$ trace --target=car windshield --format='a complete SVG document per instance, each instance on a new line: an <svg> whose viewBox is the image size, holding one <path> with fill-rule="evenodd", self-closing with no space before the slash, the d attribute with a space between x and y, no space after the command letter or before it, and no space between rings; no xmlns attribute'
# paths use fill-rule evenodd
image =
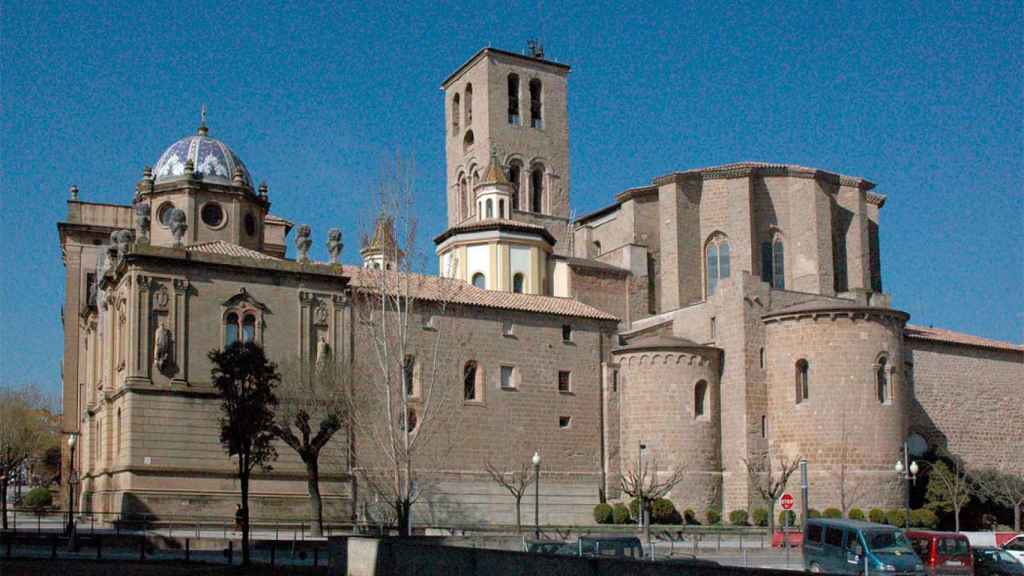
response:
<svg viewBox="0 0 1024 576"><path fill-rule="evenodd" d="M869 550L878 553L888 553L901 552L914 553L910 543L901 531L893 530L873 530L864 532L866 543Z"/></svg>
<svg viewBox="0 0 1024 576"><path fill-rule="evenodd" d="M1016 564L1017 562L1016 558L1012 555L1007 552L1000 550L994 550L992 551L987 551L985 556L989 556L991 560L994 560L1003 563Z"/></svg>

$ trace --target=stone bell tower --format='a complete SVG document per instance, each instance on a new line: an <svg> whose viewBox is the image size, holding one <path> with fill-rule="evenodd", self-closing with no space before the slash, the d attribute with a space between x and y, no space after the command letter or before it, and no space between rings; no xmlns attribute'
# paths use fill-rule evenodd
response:
<svg viewBox="0 0 1024 576"><path fill-rule="evenodd" d="M448 204L448 226L454 227L478 217L479 204L474 196L475 185L480 183L489 164L492 147L513 189L508 219L545 226L557 239L564 238L569 216L569 169L567 103L567 65L546 60L541 49L532 44L528 55L523 55L492 48L483 48L446 79L442 86L445 95Z"/></svg>

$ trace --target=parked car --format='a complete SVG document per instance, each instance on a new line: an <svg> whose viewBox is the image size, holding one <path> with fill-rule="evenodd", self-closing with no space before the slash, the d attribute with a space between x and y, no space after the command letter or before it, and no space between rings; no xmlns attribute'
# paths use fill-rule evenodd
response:
<svg viewBox="0 0 1024 576"><path fill-rule="evenodd" d="M949 576L970 576L974 571L970 542L965 535L951 532L923 531L912 530L905 533L915 551L924 564L926 569L931 575Z"/></svg>
<svg viewBox="0 0 1024 576"><path fill-rule="evenodd" d="M579 538L577 554L584 556L607 557L643 559L644 555L643 547L638 537L586 536Z"/></svg>
<svg viewBox="0 0 1024 576"><path fill-rule="evenodd" d="M912 575L917 576L926 576L925 567L914 551L902 530L886 525L857 521L821 518L808 520L804 528L803 553L805 570L815 573L863 575L866 562L869 573L881 572L894 576Z"/></svg>
<svg viewBox="0 0 1024 576"><path fill-rule="evenodd" d="M1019 576L1024 575L1024 565L1008 552L999 548L991 547L974 547L972 553L974 564L974 576Z"/></svg>
<svg viewBox="0 0 1024 576"><path fill-rule="evenodd" d="M1004 544L1001 548L1016 558L1019 562L1024 563L1024 534L1019 534Z"/></svg>

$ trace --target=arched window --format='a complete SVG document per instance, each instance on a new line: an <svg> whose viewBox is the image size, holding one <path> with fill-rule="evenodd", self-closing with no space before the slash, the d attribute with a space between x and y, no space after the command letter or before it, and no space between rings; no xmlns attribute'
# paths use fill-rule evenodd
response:
<svg viewBox="0 0 1024 576"><path fill-rule="evenodd" d="M407 412L407 422L406 424L410 433L416 431L418 424L418 416L416 410L413 408L409 408Z"/></svg>
<svg viewBox="0 0 1024 576"><path fill-rule="evenodd" d="M773 242L772 259L773 280L772 284L773 288L780 289L784 289L785 285L784 260L784 247L781 237L777 237Z"/></svg>
<svg viewBox="0 0 1024 576"><path fill-rule="evenodd" d="M242 327L242 336L243 342L253 342L255 339L255 333L256 321L254 315L246 315L243 320Z"/></svg>
<svg viewBox="0 0 1024 576"><path fill-rule="evenodd" d="M809 399L809 364L805 359L801 359L796 362L795 369L795 391L796 403L799 404Z"/></svg>
<svg viewBox="0 0 1024 576"><path fill-rule="evenodd" d="M518 75L513 73L508 75L508 122L513 125L520 125L519 97L519 79Z"/></svg>
<svg viewBox="0 0 1024 576"><path fill-rule="evenodd" d="M463 144L464 153L473 147L474 141L474 135L472 130L467 130L467 131L464 137Z"/></svg>
<svg viewBox="0 0 1024 576"><path fill-rule="evenodd" d="M508 216L505 212L505 202L504 198L499 200L498 218L508 218Z"/></svg>
<svg viewBox="0 0 1024 576"><path fill-rule="evenodd" d="M537 78L531 80L529 84L530 96L531 124L532 128L543 128L542 111L542 90L541 81Z"/></svg>
<svg viewBox="0 0 1024 576"><path fill-rule="evenodd" d="M452 99L452 108L451 112L452 116L452 127L453 135L458 133L460 126L460 96L457 92Z"/></svg>
<svg viewBox="0 0 1024 576"><path fill-rule="evenodd" d="M730 277L730 246L727 238L721 235L718 235L709 240L706 249L706 262L707 296L713 295L720 280Z"/></svg>
<svg viewBox="0 0 1024 576"><path fill-rule="evenodd" d="M514 161L509 165L508 174L508 179L512 187L511 210L519 210L519 205L520 183L522 167L520 163Z"/></svg>
<svg viewBox="0 0 1024 576"><path fill-rule="evenodd" d="M531 172L530 208L530 211L541 214L543 206L544 180L544 172L543 167L538 166L533 168Z"/></svg>
<svg viewBox="0 0 1024 576"><path fill-rule="evenodd" d="M707 381L701 380L696 385L694 391L694 415L696 419L704 416L707 414Z"/></svg>
<svg viewBox="0 0 1024 576"><path fill-rule="evenodd" d="M467 84L465 91L465 117L466 127L470 126L472 122L472 107L473 89L471 84Z"/></svg>
<svg viewBox="0 0 1024 576"><path fill-rule="evenodd" d="M763 369L766 367L766 361L765 350L762 346L759 351L759 360L760 368Z"/></svg>
<svg viewBox="0 0 1024 576"><path fill-rule="evenodd" d="M493 199L487 199L485 203L485 217L489 219L494 218L493 211Z"/></svg>
<svg viewBox="0 0 1024 576"><path fill-rule="evenodd" d="M459 191L461 208L460 212L462 220L469 217L469 210L470 202L468 192L468 183L465 175L461 175L459 181Z"/></svg>
<svg viewBox="0 0 1024 576"><path fill-rule="evenodd" d="M883 356L879 358L876 368L876 385L878 401L882 404L889 404L891 400L890 393L890 384L887 373L887 358Z"/></svg>
<svg viewBox="0 0 1024 576"><path fill-rule="evenodd" d="M471 184L474 191L476 187L479 182L479 172L475 167L472 172L472 180Z"/></svg>
<svg viewBox="0 0 1024 576"><path fill-rule="evenodd" d="M593 251L593 255L594 257L598 256L602 254L602 249L601 242L599 241L593 241L592 243Z"/></svg>
<svg viewBox="0 0 1024 576"><path fill-rule="evenodd" d="M760 432L762 438L767 438L767 416L762 414L761 419L761 428Z"/></svg>
<svg viewBox="0 0 1024 576"><path fill-rule="evenodd" d="M407 355L404 360L403 369L403 382L406 398L416 397L415 376L415 369L416 365L415 361L415 357L411 355Z"/></svg>
<svg viewBox="0 0 1024 576"><path fill-rule="evenodd" d="M476 362L471 360L464 365L464 400L469 401L481 400L481 396L482 370Z"/></svg>
<svg viewBox="0 0 1024 576"><path fill-rule="evenodd" d="M230 313L225 318L224 344L226 348L239 340L239 320L238 315L234 313Z"/></svg>
<svg viewBox="0 0 1024 576"><path fill-rule="evenodd" d="M486 289L486 281L484 273L476 272L472 277L472 283L476 288Z"/></svg>
<svg viewBox="0 0 1024 576"><path fill-rule="evenodd" d="M513 293L524 293L524 281L525 279L523 273L516 273L513 277Z"/></svg>

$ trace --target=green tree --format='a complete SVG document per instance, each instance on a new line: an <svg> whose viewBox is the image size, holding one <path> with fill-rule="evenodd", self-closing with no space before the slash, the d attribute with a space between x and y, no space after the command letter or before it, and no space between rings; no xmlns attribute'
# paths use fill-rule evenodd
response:
<svg viewBox="0 0 1024 576"><path fill-rule="evenodd" d="M942 452L941 459L933 463L923 462L927 469L928 482L925 498L926 506L934 510L954 513L955 531L960 532L960 510L971 500L971 488L965 468L960 458L948 452Z"/></svg>
<svg viewBox="0 0 1024 576"><path fill-rule="evenodd" d="M219 392L221 400L220 441L230 456L236 457L241 492L242 564L249 565L249 482L251 473L257 466L264 470L269 470L277 455L272 443L274 436L274 409L278 402L274 390L280 379L276 365L268 361L262 348L253 342L237 342L222 350L211 350L208 356L213 365L211 372L213 384Z"/></svg>
<svg viewBox="0 0 1024 576"><path fill-rule="evenodd" d="M995 469L983 469L972 475L973 486L974 492L982 502L994 504L1011 509L1013 513L1015 532L1021 532L1021 512L1024 507L1024 477L1019 474L1014 474Z"/></svg>
<svg viewBox="0 0 1024 576"><path fill-rule="evenodd" d="M48 435L46 420L42 417L45 400L34 387L0 389L0 514L3 530L8 530L7 507L8 480L29 460Z"/></svg>

